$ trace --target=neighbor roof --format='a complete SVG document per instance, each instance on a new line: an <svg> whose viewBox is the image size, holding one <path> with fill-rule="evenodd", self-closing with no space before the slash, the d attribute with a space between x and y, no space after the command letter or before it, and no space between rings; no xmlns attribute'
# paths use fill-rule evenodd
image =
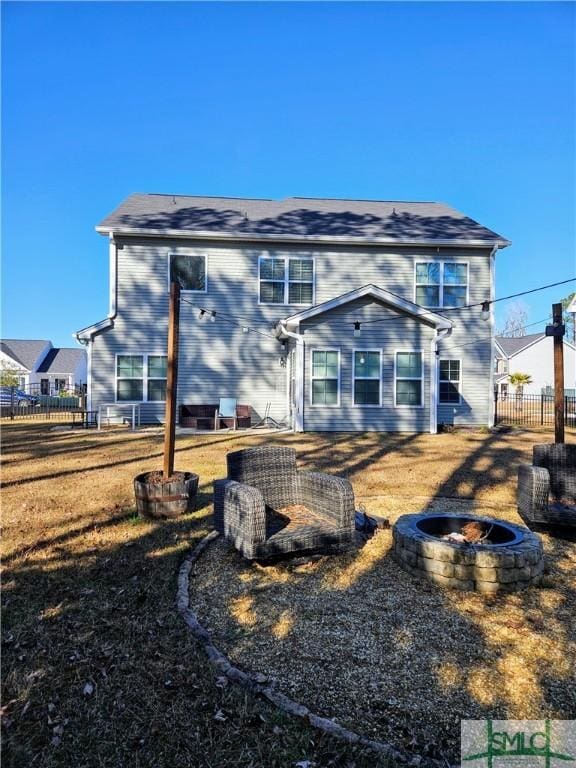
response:
<svg viewBox="0 0 576 768"><path fill-rule="evenodd" d="M31 371L40 354L50 342L49 340L30 340L8 339L2 339L0 342L0 350L6 354L18 363L25 369Z"/></svg>
<svg viewBox="0 0 576 768"><path fill-rule="evenodd" d="M281 200L186 196L158 194L132 194L99 224L97 230L101 232L140 232L146 234L186 233L190 235L238 238L321 239L423 243L463 243L505 246L511 244L505 238L445 204L436 202L419 202L302 198L294 197Z"/></svg>
<svg viewBox="0 0 576 768"><path fill-rule="evenodd" d="M85 351L81 349L69 348L52 348L45 357L38 369L38 372L45 373L61 374L74 372L77 365L86 355Z"/></svg>
<svg viewBox="0 0 576 768"><path fill-rule="evenodd" d="M545 333L537 333L518 337L511 337L497 336L495 340L501 348L504 353L507 357L513 356L526 347L537 341L541 338L545 338Z"/></svg>

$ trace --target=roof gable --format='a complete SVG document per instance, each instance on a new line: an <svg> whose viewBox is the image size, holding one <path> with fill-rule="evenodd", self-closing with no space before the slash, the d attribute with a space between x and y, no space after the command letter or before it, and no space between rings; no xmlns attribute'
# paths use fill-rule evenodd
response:
<svg viewBox="0 0 576 768"><path fill-rule="evenodd" d="M133 194L99 224L97 230L103 232L117 231L149 234L186 233L192 235L252 239L256 238L321 239L367 242L454 243L505 247L510 241L453 208L439 202L424 202L291 198L280 200L183 196L154 194Z"/></svg>
<svg viewBox="0 0 576 768"><path fill-rule="evenodd" d="M324 313L361 298L367 297L372 298L400 311L407 313L419 321L428 323L439 329L450 329L453 325L448 319L381 288L372 284L368 284L360 288L341 295L335 298L309 308L288 317L283 321L288 328L297 328L300 322Z"/></svg>
<svg viewBox="0 0 576 768"><path fill-rule="evenodd" d="M495 338L496 342L506 357L511 357L519 353L520 351L546 337L544 333L538 333L516 337L510 337L498 336Z"/></svg>
<svg viewBox="0 0 576 768"><path fill-rule="evenodd" d="M0 349L3 352L28 371L32 371L39 357L46 347L51 345L50 340L31 340L9 339L2 339L0 342Z"/></svg>
<svg viewBox="0 0 576 768"><path fill-rule="evenodd" d="M85 350L73 348L52 348L45 357L38 369L39 373L51 373L58 374L73 373L78 365L86 356Z"/></svg>

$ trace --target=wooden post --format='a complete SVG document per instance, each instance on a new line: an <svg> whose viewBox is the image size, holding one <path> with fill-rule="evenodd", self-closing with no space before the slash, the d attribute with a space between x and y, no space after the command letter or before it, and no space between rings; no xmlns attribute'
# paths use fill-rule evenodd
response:
<svg viewBox="0 0 576 768"><path fill-rule="evenodd" d="M555 443L564 443L565 438L564 433L564 372L563 349L563 334L557 334L553 336L554 354L554 372L555 394ZM562 303L557 303L552 305L553 320L553 326L558 328L562 326Z"/></svg>
<svg viewBox="0 0 576 768"><path fill-rule="evenodd" d="M173 474L174 470L175 431L178 370L178 348L180 304L180 284L174 281L170 285L170 293L169 316L167 362L167 377L165 411L164 463L163 468L164 481Z"/></svg>

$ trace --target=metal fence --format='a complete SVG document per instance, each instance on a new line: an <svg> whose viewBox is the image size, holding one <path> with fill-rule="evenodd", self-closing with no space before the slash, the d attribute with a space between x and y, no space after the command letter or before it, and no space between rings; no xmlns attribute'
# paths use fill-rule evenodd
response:
<svg viewBox="0 0 576 768"><path fill-rule="evenodd" d="M555 426L555 413L554 396L546 394L537 395L521 394L515 393L505 396L495 393L494 412L494 424L501 423L528 426ZM564 396L564 422L566 427L576 427L576 397Z"/></svg>
<svg viewBox="0 0 576 768"><path fill-rule="evenodd" d="M58 390L48 389L37 384L33 384L24 388L9 386L0 386L0 417L13 420L18 419L43 420L49 419L74 421L79 419L86 409L86 396L84 388L79 387Z"/></svg>

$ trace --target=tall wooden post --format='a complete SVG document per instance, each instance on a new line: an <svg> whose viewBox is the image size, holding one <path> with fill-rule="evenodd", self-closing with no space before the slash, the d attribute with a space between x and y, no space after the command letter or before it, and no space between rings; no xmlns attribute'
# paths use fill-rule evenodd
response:
<svg viewBox="0 0 576 768"><path fill-rule="evenodd" d="M555 395L555 443L564 443L564 371L563 348L562 317L562 303L557 303L552 305L553 319L553 325L557 330L553 338L554 352L554 373Z"/></svg>
<svg viewBox="0 0 576 768"><path fill-rule="evenodd" d="M176 405L178 370L178 349L180 305L180 284L172 280L170 287L168 342L167 357L167 376L165 410L164 462L163 467L163 476L165 480L173 474L174 467Z"/></svg>

